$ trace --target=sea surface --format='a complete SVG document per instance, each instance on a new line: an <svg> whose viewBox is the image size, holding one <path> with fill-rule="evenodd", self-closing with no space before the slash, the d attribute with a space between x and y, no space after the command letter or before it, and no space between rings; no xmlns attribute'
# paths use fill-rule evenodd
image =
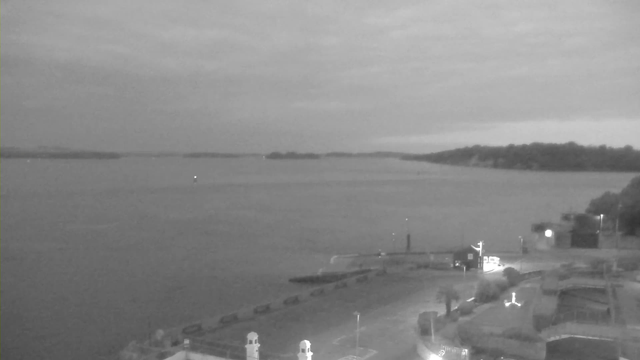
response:
<svg viewBox="0 0 640 360"><path fill-rule="evenodd" d="M125 158L116 160L2 160L0 175L1 197L0 286L1 355L4 359L100 359L116 353L134 339L145 338L150 331L264 302L296 290L298 286L287 281L290 276L315 273L328 265L332 255L404 249L405 233L410 232L414 249L421 250L485 240L488 251L518 250L518 235L529 236L531 222L558 219L562 212L585 209L590 199L606 191L620 191L635 174L625 173L552 173L465 168L389 159L266 160L257 158L223 159Z"/></svg>

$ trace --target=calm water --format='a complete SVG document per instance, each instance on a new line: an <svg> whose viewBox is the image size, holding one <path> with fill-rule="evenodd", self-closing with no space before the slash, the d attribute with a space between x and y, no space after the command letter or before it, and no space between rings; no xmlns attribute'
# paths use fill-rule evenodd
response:
<svg viewBox="0 0 640 360"><path fill-rule="evenodd" d="M133 339L145 337L147 330L160 328L262 302L296 288L286 280L293 274L312 273L325 266L332 254L392 250L392 232L398 233L398 240L410 229L415 247L421 249L484 239L490 251L518 249L518 235L528 235L532 220L557 219L562 211L583 209L591 198L607 190L619 191L635 174L585 173L539 173L461 168L395 160L363 160L273 161L258 159L227 159L133 158L110 161L48 160L2 160L1 182L1 356L11 359L91 359L115 353ZM192 185L193 176L198 175L199 185Z"/></svg>

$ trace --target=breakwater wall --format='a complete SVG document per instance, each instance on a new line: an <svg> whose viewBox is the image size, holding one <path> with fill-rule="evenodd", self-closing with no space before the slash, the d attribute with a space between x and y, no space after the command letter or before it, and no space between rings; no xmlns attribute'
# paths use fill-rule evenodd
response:
<svg viewBox="0 0 640 360"><path fill-rule="evenodd" d="M172 347L179 346L186 339L199 337L209 332L244 321L250 320L262 315L268 314L283 309L289 308L314 298L320 297L331 292L366 282L375 277L386 274L386 269L376 269L367 273L309 289L303 291L278 298L272 301L250 306L225 314L206 318L171 328L156 330L154 337L139 345L146 349L153 348L160 352ZM127 351L130 355L135 345L131 343Z"/></svg>

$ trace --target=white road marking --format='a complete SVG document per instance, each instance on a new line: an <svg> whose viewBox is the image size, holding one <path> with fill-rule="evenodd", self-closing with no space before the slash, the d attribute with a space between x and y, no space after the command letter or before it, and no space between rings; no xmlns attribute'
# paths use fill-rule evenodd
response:
<svg viewBox="0 0 640 360"><path fill-rule="evenodd" d="M340 337L336 339L332 342L335 345L339 345L339 342L343 339L347 337L347 335Z"/></svg>

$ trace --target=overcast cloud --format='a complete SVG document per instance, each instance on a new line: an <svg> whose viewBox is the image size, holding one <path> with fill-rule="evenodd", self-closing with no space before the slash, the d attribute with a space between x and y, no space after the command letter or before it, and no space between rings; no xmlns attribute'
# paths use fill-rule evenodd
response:
<svg viewBox="0 0 640 360"><path fill-rule="evenodd" d="M318 151L356 151L389 150L423 152L474 144L503 144L541 141L640 146L640 0L565 0L329 1L101 0L0 0L1 144L20 146L54 145L106 150L155 150L265 152L279 150Z"/></svg>

